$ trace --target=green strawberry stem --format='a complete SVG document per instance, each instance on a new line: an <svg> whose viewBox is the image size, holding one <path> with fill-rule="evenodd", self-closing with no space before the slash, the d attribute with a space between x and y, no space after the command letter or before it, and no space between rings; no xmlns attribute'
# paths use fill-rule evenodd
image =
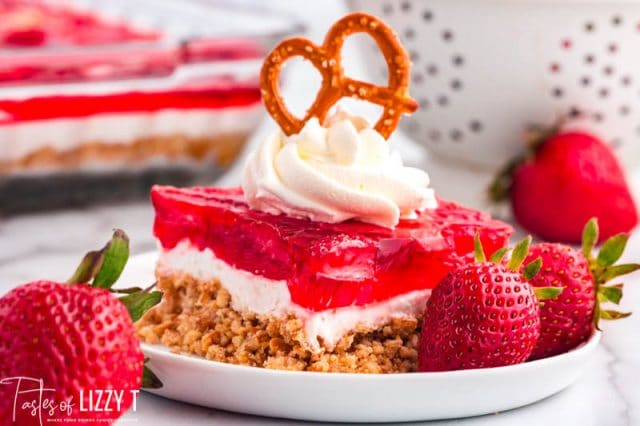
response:
<svg viewBox="0 0 640 426"><path fill-rule="evenodd" d="M492 262L498 264L496 263L501 263L504 257L507 253L508 251L508 247L505 247L498 249L491 255L490 260Z"/></svg>
<svg viewBox="0 0 640 426"><path fill-rule="evenodd" d="M582 237L582 250L587 260L591 261L592 257L592 252L596 245L599 238L599 231L597 221L597 219L593 218L588 221L583 230Z"/></svg>
<svg viewBox="0 0 640 426"><path fill-rule="evenodd" d="M528 281L529 281L537 275L540 270L542 266L542 259L540 256L525 266L523 274Z"/></svg>
<svg viewBox="0 0 640 426"><path fill-rule="evenodd" d="M118 298L126 307L133 322L137 321L150 309L161 301L163 294L159 291L150 291L155 287L155 283L145 289L134 287L119 289L112 288L120 276L124 269L130 254L129 245L129 239L125 232L119 229L115 229L111 240L101 249L97 251L92 251L86 254L72 276L68 281L69 284L87 284L92 287L105 289L115 294L124 294ZM143 370L143 387L157 388L163 385L154 373L146 365Z"/></svg>
<svg viewBox="0 0 640 426"><path fill-rule="evenodd" d="M527 256L532 239L532 236L527 236L514 247L511 258L506 266L513 271L519 270L524 260ZM542 266L542 260L539 256L538 258L526 265L524 269L523 274L527 281L531 280L540 270ZM487 261L485 252L481 242L479 233L476 233L474 240L474 257L477 262L485 262ZM504 247L496 250L490 257L489 261L497 264L501 263L504 257L508 251L508 247ZM554 287L548 287L553 289Z"/></svg>
<svg viewBox="0 0 640 426"><path fill-rule="evenodd" d="M113 286L120 276L125 266L129 256L129 241L128 237L122 230L116 229L111 240L105 248L102 264L95 276L93 282L94 287L110 289Z"/></svg>
<svg viewBox="0 0 640 426"><path fill-rule="evenodd" d="M72 276L67 282L70 284L77 284L86 283L92 280L97 273L103 262L104 251L104 247L101 251L91 251L86 254Z"/></svg>
<svg viewBox="0 0 640 426"><path fill-rule="evenodd" d="M125 232L119 229L115 229L111 240L101 249L97 251L92 251L86 254L77 268L73 275L67 282L73 284L88 283L92 281L93 287L110 289L117 280L125 267L129 254L129 239Z"/></svg>
<svg viewBox="0 0 640 426"><path fill-rule="evenodd" d="M474 256L476 261L479 262L485 262L486 260L486 255L480 239L479 231L475 234L474 241Z"/></svg>
<svg viewBox="0 0 640 426"><path fill-rule="evenodd" d="M163 385L159 378L155 375L151 369L146 365L149 360L148 358L145 358L144 363L142 379L142 388L149 389L160 389Z"/></svg>
<svg viewBox="0 0 640 426"><path fill-rule="evenodd" d="M511 257L507 265L508 269L515 271L520 270L524 261L528 254L532 240L532 236L527 236L517 244L512 251ZM560 295L565 287L553 287L535 287L534 291L539 302L550 299L554 299ZM528 282L537 275L542 266L542 258L539 257L524 266L522 274ZM474 240L474 254L476 262L486 262L486 256L480 238L479 233L476 233ZM497 264L501 263L508 250L506 246L495 251L491 256L489 261Z"/></svg>
<svg viewBox="0 0 640 426"><path fill-rule="evenodd" d="M140 287L131 287L129 288L118 288L117 291L120 294L129 294L136 293L144 291L144 289Z"/></svg>
<svg viewBox="0 0 640 426"><path fill-rule="evenodd" d="M146 288L137 287L123 288L119 288L115 291L120 294L128 294L140 292L148 293L154 288L157 286L157 281L152 284Z"/></svg>
<svg viewBox="0 0 640 426"><path fill-rule="evenodd" d="M563 291L565 287L534 287L534 292L538 301L548 300L557 298Z"/></svg>
<svg viewBox="0 0 640 426"><path fill-rule="evenodd" d="M614 264L619 260L623 253L630 235L622 234L618 234L605 241L600 250L597 257L597 263L599 266L606 267Z"/></svg>
<svg viewBox="0 0 640 426"><path fill-rule="evenodd" d="M510 260L507 264L507 268L513 271L518 271L527 256L532 239L533 238L529 235L522 240L518 243L517 243L512 252Z"/></svg>
<svg viewBox="0 0 640 426"><path fill-rule="evenodd" d="M616 265L615 263L622 257L630 235L622 233L612 236L603 243L598 254L594 257L593 250L598 242L599 234L597 219L593 218L588 221L583 230L582 249L590 268L594 281L596 296L593 318L594 327L599 330L599 319L614 320L630 316L631 312L622 312L614 310L603 309L601 304L610 302L619 305L623 295L623 284L619 283L611 285L606 285L609 281L621 276L640 270L640 264L630 263Z"/></svg>
<svg viewBox="0 0 640 426"><path fill-rule="evenodd" d="M506 200L509 198L513 184L513 176L518 166L526 161L526 157L523 155L519 155L511 160L499 170L495 178L490 184L488 191L489 199L494 202L498 202Z"/></svg>
<svg viewBox="0 0 640 426"><path fill-rule="evenodd" d="M144 314L148 310L160 302L163 294L159 291L154 291L149 293L141 292L132 293L119 298L119 299L127 308L133 322L137 322Z"/></svg>

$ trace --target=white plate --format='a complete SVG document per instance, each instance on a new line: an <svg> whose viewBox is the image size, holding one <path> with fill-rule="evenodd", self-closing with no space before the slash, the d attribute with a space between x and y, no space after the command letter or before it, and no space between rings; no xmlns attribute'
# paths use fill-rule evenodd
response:
<svg viewBox="0 0 640 426"><path fill-rule="evenodd" d="M248 414L304 420L342 422L384 422L415 421L467 417L507 410L533 403L556 393L573 383L585 368L600 340L600 333L596 333L586 344L563 355L507 367L436 373L416 373L381 375L293 372L233 365L206 360L199 357L175 354L161 346L143 344L143 350L150 359L150 366L163 382L164 387L151 393L172 399L209 407ZM153 280L153 271L156 253L132 257L122 282L148 282Z"/></svg>

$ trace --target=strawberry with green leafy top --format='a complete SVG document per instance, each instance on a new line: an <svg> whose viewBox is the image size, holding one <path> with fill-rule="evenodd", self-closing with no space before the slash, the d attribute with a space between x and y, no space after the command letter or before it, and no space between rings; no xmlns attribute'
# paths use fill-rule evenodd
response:
<svg viewBox="0 0 640 426"><path fill-rule="evenodd" d="M629 235L619 234L611 237L603 244L597 256L591 254L598 240L598 227L596 219L591 219L583 229L582 251L562 244L541 243L532 245L527 260L541 258L544 266L531 282L534 287L556 286L564 288L562 295L554 300L545 301L540 308L541 322L541 335L530 359L543 358L563 353L574 348L589 339L601 319L612 320L626 317L631 314L602 308L601 304L607 302L619 304L622 297L623 284L619 283L607 285L613 279L640 269L640 263L615 264L622 257Z"/></svg>
<svg viewBox="0 0 640 426"><path fill-rule="evenodd" d="M133 324L145 311L161 300L161 292L135 288L116 290L112 288L124 268L129 252L127 235L117 229L110 242L101 250L88 253L68 283L38 281L19 286L0 299L0 416L5 422L21 425L42 424L50 420L59 419L66 421L99 420L109 423L122 415L132 404L140 387L157 387L161 385L153 373L146 367ZM69 411L43 409L35 412L24 408L26 403L34 400L33 393L24 393L41 386L47 389L42 397L59 404L69 402L73 405ZM113 393L107 410L89 410L91 391L108 390Z"/></svg>
<svg viewBox="0 0 640 426"><path fill-rule="evenodd" d="M541 259L535 259L524 266L523 273L519 272L528 252L531 237L527 237L515 247L507 264L503 265L502 260L507 251L506 247L496 251L488 262L477 235L475 241L476 262L462 266L447 275L435 288L427 303L422 331L418 361L418 371L442 371L503 366L524 362L529 357L535 346L540 332L540 322L538 300L556 296L561 290L556 288L543 288L535 289L527 283L541 268Z"/></svg>

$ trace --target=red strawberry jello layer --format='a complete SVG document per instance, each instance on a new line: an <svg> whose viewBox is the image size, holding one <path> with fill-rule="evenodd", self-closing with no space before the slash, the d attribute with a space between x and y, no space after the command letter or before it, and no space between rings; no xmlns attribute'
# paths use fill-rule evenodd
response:
<svg viewBox="0 0 640 426"><path fill-rule="evenodd" d="M157 271L160 283L186 275L197 284L214 281L230 295L230 305L237 313L282 318L298 318L302 324L298 340L307 351L331 351L344 336L357 330L378 330L395 318L415 320L421 316L431 289L454 267L470 260L474 236L478 231L488 253L505 245L512 232L511 226L492 219L486 214L462 207L452 202L441 200L437 209L420 212L415 219L403 219L394 230L354 221L333 224L270 214L250 209L245 202L241 189L155 187L152 191L152 199L156 212L154 231L162 249Z"/></svg>

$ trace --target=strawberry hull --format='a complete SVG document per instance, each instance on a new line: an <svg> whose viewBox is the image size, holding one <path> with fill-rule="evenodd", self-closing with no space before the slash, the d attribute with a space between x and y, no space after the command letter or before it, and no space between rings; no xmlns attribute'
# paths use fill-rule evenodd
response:
<svg viewBox="0 0 640 426"><path fill-rule="evenodd" d="M269 214L248 208L240 188L223 189L199 187L184 189L156 186L151 194L156 213L154 232L164 250L171 250L184 240L200 251L210 249L217 257L235 268L273 280L286 280L293 303L308 309L318 311L348 306L363 306L416 290L432 289L453 268L471 259L474 235L479 232L488 254L505 245L513 230L509 225L492 219L487 214L465 208L449 201L439 200L439 208L420 213L415 219L401 221L394 230L354 221L332 224Z"/></svg>

